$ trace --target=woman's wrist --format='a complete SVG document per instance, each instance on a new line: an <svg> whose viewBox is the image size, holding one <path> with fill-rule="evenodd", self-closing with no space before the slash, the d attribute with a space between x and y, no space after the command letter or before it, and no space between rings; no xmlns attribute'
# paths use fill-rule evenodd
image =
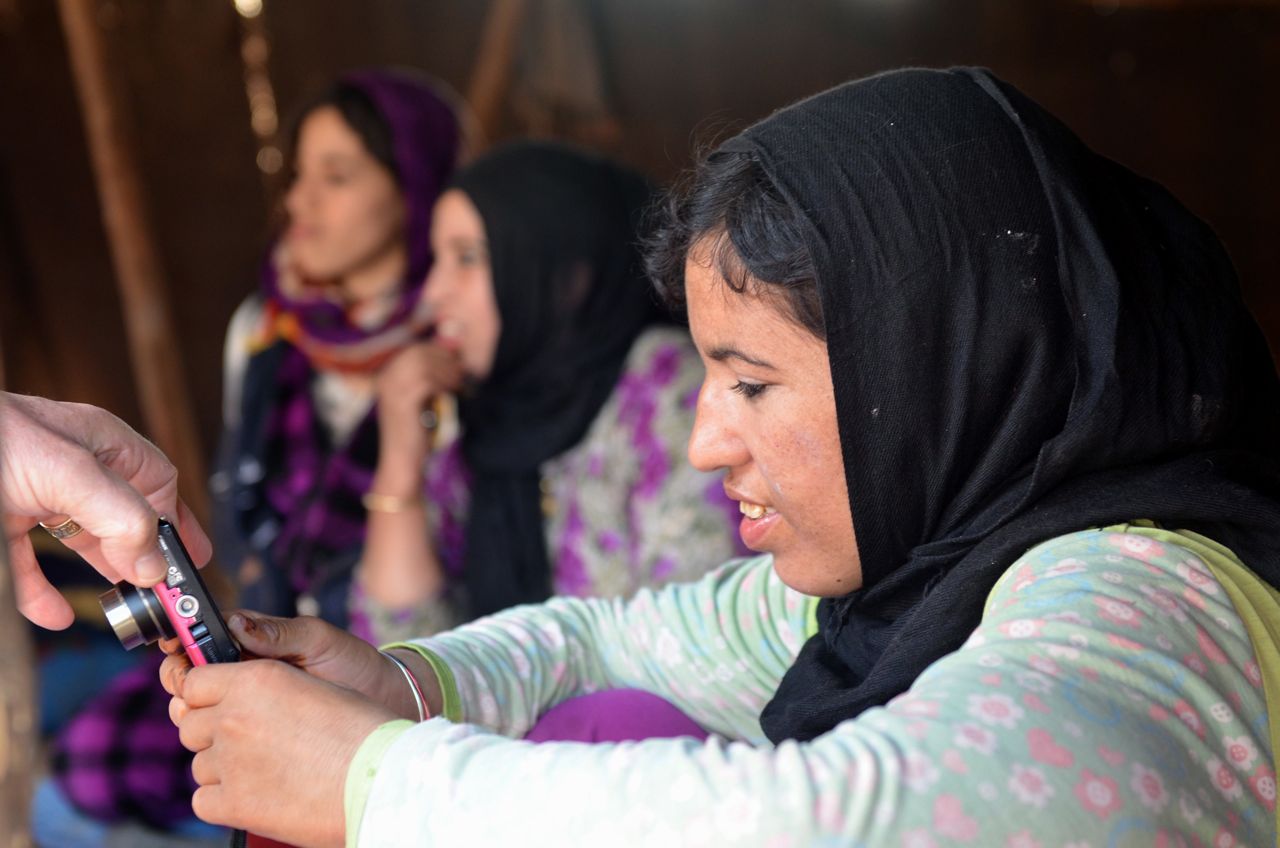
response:
<svg viewBox="0 0 1280 848"><path fill-rule="evenodd" d="M397 465L387 465L379 464L370 487L370 492L380 496L399 499L405 501L422 500L425 481L421 463L402 462Z"/></svg>
<svg viewBox="0 0 1280 848"><path fill-rule="evenodd" d="M389 428L384 426L379 429L379 466L387 465L389 470L392 463L399 468L412 467L420 470L431 454L432 443L428 433L419 426L415 431L404 432L397 428Z"/></svg>
<svg viewBox="0 0 1280 848"><path fill-rule="evenodd" d="M443 711L443 695L436 672L417 651L403 648L393 648L382 652L403 664L408 673L413 679L423 700L425 711L428 717L440 715ZM414 721L418 720L418 707L413 686L399 667L392 662L385 662L387 668L383 675L384 687L383 703L398 715Z"/></svg>
<svg viewBox="0 0 1280 848"><path fill-rule="evenodd" d="M422 688L415 674L410 670L405 662L391 652L384 650L379 650L380 654L385 657L398 669L408 686L409 691L414 703L414 711L418 722L424 721L431 716L427 706Z"/></svg>

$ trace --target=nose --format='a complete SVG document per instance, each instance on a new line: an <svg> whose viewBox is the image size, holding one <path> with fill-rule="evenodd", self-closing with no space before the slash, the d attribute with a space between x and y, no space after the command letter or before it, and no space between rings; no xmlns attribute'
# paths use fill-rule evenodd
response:
<svg viewBox="0 0 1280 848"><path fill-rule="evenodd" d="M284 198L284 208L290 218L296 218L303 207L306 199L306 186L303 178L299 175L293 181L286 192Z"/></svg>
<svg viewBox="0 0 1280 848"><path fill-rule="evenodd" d="M694 425L689 440L687 453L690 463L700 471L708 472L739 467L750 460L750 453L733 425L732 418L725 409L726 399L705 380L699 391Z"/></svg>
<svg viewBox="0 0 1280 848"><path fill-rule="evenodd" d="M443 263L438 252L425 280L422 297L434 309L439 309L446 299L447 275L443 269Z"/></svg>

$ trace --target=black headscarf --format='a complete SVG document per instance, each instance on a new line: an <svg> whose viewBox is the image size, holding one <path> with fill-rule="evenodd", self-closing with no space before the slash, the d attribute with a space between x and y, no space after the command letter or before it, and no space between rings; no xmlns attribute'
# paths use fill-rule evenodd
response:
<svg viewBox="0 0 1280 848"><path fill-rule="evenodd" d="M478 160L455 177L454 186L467 194L482 216L502 330L492 372L476 391L460 399L463 455L474 476L465 542L464 577L473 614L487 614L515 604L544 600L552 590L540 490L539 465L578 443L615 387L631 345L642 330L663 315L644 276L638 248L640 220L651 198L651 186L638 174L599 157L559 145L524 142L505 147Z"/></svg>
<svg viewBox="0 0 1280 848"><path fill-rule="evenodd" d="M1240 298L1233 268L1214 234L1160 187L1093 153L1038 105L982 69L897 71L838 87L781 111L723 146L754 156L799 217L817 271L848 488L863 576L860 590L818 605L819 632L806 644L761 718L770 739L810 739L906 690L929 664L958 648L979 623L985 598L1000 575L1030 546L1068 532L1142 517L1202 533L1230 547L1265 581L1280 586L1280 385L1263 339Z"/></svg>

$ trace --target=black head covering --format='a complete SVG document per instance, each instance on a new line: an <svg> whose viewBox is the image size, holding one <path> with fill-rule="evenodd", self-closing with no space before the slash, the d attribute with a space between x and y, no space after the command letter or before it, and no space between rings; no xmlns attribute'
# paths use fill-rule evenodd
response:
<svg viewBox="0 0 1280 848"><path fill-rule="evenodd" d="M1142 517L1200 532L1232 548L1263 579L1280 586L1280 388L1265 343L1239 297L1233 268L1214 234L1162 188L1095 154L1035 103L982 69L897 71L838 87L781 111L727 143L724 149L753 155L800 218L818 275L848 488L864 583L857 592L819 603L819 632L805 646L761 718L770 739L809 739L904 691L930 663L957 649L978 624L985 598L999 576L1030 546L1068 532Z"/></svg>
<svg viewBox="0 0 1280 848"><path fill-rule="evenodd" d="M455 177L454 186L467 194L483 218L501 328L493 371L476 391L460 400L464 456L474 476L465 544L464 577L473 613L482 615L516 604L546 599L551 589L538 466L578 443L613 390L634 339L662 315L644 275L638 249L640 220L651 197L651 186L638 174L599 157L559 145L526 142L505 147L478 160Z"/></svg>

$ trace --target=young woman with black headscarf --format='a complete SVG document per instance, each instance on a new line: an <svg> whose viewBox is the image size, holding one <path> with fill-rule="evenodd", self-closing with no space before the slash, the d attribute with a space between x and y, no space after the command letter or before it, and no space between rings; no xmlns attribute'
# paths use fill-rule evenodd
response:
<svg viewBox="0 0 1280 848"><path fill-rule="evenodd" d="M496 149L460 171L436 205L430 236L436 260L423 294L438 332L393 359L379 383L380 453L367 505L369 532L357 584L364 589L354 611L381 640L439 632L469 618L558 595L626 597L641 588L695 579L736 552L732 510L714 475L691 468L683 458L703 369L686 330L673 325L646 279L639 247L641 219L654 194L641 175L599 156L558 144L522 142ZM458 436L432 444L435 434L421 424L460 367L468 382L458 393Z"/></svg>
<svg viewBox="0 0 1280 848"><path fill-rule="evenodd" d="M406 681L359 643L304 621L264 621L252 648L265 655L303 657L303 671L278 663L180 673L180 656L163 668L186 743L210 754L196 799L201 814L320 844L351 845L464 844L1275 845L1274 748L1279 729L1280 481L1274 437L1280 430L1280 382L1217 239L1162 189L1095 154L1035 104L984 70L894 72L842 86L786 109L720 146L677 199L651 262L661 285L687 304L692 333L707 366L689 457L697 467L725 469L725 489L743 504L742 538L766 556L731 564L700 582L643 595L628 604L563 599L519 609L394 651L423 685L434 719L416 724ZM512 740L553 704L586 690L639 685L668 698L724 738L649 741L628 746L528 745ZM235 685L247 676L338 738L327 754L278 723L242 741L226 728L273 720ZM254 803L274 779L289 780L279 761L308 764L307 818Z"/></svg>

